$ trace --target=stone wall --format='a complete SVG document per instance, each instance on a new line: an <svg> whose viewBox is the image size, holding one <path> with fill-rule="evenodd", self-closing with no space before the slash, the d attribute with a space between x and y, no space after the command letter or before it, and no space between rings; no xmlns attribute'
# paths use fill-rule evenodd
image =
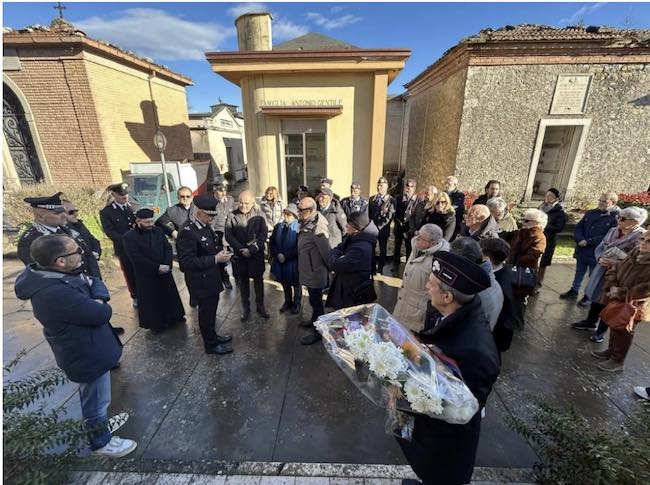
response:
<svg viewBox="0 0 650 485"><path fill-rule="evenodd" d="M31 110L38 132L45 160L40 163L46 163L54 183L73 183L103 185L111 181L111 175L108 169L106 153L99 126L86 72L82 60L70 57L70 51L60 52L68 58L59 58L55 56L44 56L43 53L35 50L19 49L21 70L4 72L17 86L26 99L29 106L23 108Z"/></svg>
<svg viewBox="0 0 650 485"><path fill-rule="evenodd" d="M442 81L412 93L409 99L409 121L406 166L407 177L417 179L419 188L431 184L441 187L445 177L454 173L459 132L461 121L466 70L462 69ZM464 188L462 179L460 188Z"/></svg>
<svg viewBox="0 0 650 485"><path fill-rule="evenodd" d="M386 125L384 143L384 152L383 171L397 171L399 164L400 150L404 109L404 103L401 98L397 97L387 100L386 119Z"/></svg>
<svg viewBox="0 0 650 485"><path fill-rule="evenodd" d="M605 189L620 192L637 192L647 189L650 176L650 145L647 141L650 124L650 108L648 98L650 90L650 64L569 65L549 65L469 67L465 89L465 102L458 146L456 173L463 189L481 191L487 179L494 178L501 180L507 193L524 196L539 125L542 119L582 118L592 120L580 162L577 169L573 191L574 198L593 198ZM594 75L591 86L585 115L548 115L558 74L576 74L589 73Z"/></svg>
<svg viewBox="0 0 650 485"><path fill-rule="evenodd" d="M122 180L121 171L129 169L129 163L157 161L161 158L153 143L156 126L152 97L156 104L158 121L167 139L166 160L179 161L192 158L192 145L190 135L186 96L184 87L157 77L151 78L151 91L148 74L93 54L84 53L85 63L101 130L105 143L108 161L113 180Z"/></svg>

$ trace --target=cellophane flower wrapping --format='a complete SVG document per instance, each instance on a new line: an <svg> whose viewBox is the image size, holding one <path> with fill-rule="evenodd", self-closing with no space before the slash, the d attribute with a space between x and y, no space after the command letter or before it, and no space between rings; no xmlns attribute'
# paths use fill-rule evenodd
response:
<svg viewBox="0 0 650 485"><path fill-rule="evenodd" d="M344 373L371 402L388 410L387 431L409 439L412 429L404 412L419 413L454 424L467 424L479 409L478 402L461 378L455 374L453 366L446 363L418 340L408 329L397 321L380 304L367 304L343 309L321 316L314 324L323 337L323 342L328 352Z"/></svg>

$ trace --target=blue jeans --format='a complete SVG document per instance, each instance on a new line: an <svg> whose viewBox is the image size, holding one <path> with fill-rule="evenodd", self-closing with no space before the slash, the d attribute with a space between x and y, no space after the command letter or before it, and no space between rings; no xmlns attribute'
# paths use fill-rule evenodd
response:
<svg viewBox="0 0 650 485"><path fill-rule="evenodd" d="M577 260L575 275L571 288L571 290L578 292L580 288L585 275L588 271L589 276L591 276L592 272L596 265L596 263L587 263Z"/></svg>
<svg viewBox="0 0 650 485"><path fill-rule="evenodd" d="M309 297L309 303L312 308L312 314L311 321L314 322L318 319L319 316L324 315L324 305L322 299L322 295L323 293L321 288L307 288Z"/></svg>
<svg viewBox="0 0 650 485"><path fill-rule="evenodd" d="M82 415L87 426L93 430L89 436L91 449L94 450L104 447L111 440L111 433L108 427L108 409L111 399L111 390L110 371L102 375L94 381L87 383L80 383L79 390L82 411Z"/></svg>

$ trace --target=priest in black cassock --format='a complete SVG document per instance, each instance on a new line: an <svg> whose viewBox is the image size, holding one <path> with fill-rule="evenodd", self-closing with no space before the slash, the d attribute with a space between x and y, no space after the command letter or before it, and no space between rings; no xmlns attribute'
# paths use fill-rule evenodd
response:
<svg viewBox="0 0 650 485"><path fill-rule="evenodd" d="M185 321L185 311L172 275L172 248L161 228L154 225L153 210L146 208L142 208L136 212L136 227L126 233L123 237L124 249L134 268L136 282L139 320L140 327L149 329L153 332L157 333L174 324Z"/></svg>

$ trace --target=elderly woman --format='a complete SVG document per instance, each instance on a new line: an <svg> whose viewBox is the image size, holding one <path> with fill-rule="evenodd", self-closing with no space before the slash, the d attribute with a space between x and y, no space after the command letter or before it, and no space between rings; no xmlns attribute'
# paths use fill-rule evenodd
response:
<svg viewBox="0 0 650 485"><path fill-rule="evenodd" d="M499 236L509 242L517 229L517 224L514 218L508 210L508 206L505 200L500 197L494 197L496 198L489 199L486 204L493 218L496 220L500 230Z"/></svg>
<svg viewBox="0 0 650 485"><path fill-rule="evenodd" d="M281 221L283 216L283 207L282 202L279 197L279 193L277 188L273 186L269 186L266 190L261 202L260 207L261 210L264 215L269 234L270 235L275 225Z"/></svg>
<svg viewBox="0 0 650 485"><path fill-rule="evenodd" d="M433 257L433 253L441 250L449 251L449 244L443 237L441 228L433 224L425 224L417 232L412 241L412 251L407 261L404 272L402 282L397 301L393 314L394 318L416 333L423 330L428 301L427 296L426 284L430 276Z"/></svg>
<svg viewBox="0 0 650 485"><path fill-rule="evenodd" d="M283 313L290 310L293 315L301 312L301 302L302 290L299 282L298 263L298 235L299 231L298 210L296 204L289 204L283 211L284 219L274 227L269 242L270 250L271 272L276 281L280 282L283 288L285 301L279 311Z"/></svg>
<svg viewBox="0 0 650 485"><path fill-rule="evenodd" d="M441 228L443 232L443 238L450 243L452 241L456 226L456 215L450 197L446 192L442 192L438 197L432 211L428 211L425 217L424 223L430 224L434 224Z"/></svg>
<svg viewBox="0 0 650 485"><path fill-rule="evenodd" d="M579 330L586 330L595 331L590 340L598 343L602 342L607 328L603 322L597 327L600 312L605 308L601 301L603 294L603 282L605 274L609 268L625 258L638 244L641 237L646 231L641 227L647 218L648 213L645 209L638 207L627 207L620 212L617 223L617 227L611 228L597 247L594 253L597 260L597 264L590 277L585 293L591 303L587 318L573 324L572 327Z"/></svg>
<svg viewBox="0 0 650 485"><path fill-rule="evenodd" d="M509 264L518 268L528 268L538 272L540 259L546 248L546 238L544 234L544 229L548 220L547 214L538 209L528 209L524 213L521 229L515 231L510 244L510 255L508 260ZM534 284L530 287L522 287L516 286L516 281L513 280L513 321L516 328L521 329L524 325L524 314L528 296L534 292Z"/></svg>
<svg viewBox="0 0 650 485"><path fill-rule="evenodd" d="M608 348L603 351L592 351L591 356L603 361L597 366L600 370L612 372L621 372L624 368L624 361L632 343L635 328L639 321L650 320L650 230L641 235L639 247L632 250L626 258L608 268L604 278L603 291L605 304L611 300L628 301L636 307L637 311L632 322L628 327L620 329L611 329Z"/></svg>
<svg viewBox="0 0 650 485"><path fill-rule="evenodd" d="M346 235L343 241L329 253L327 265L335 274L334 278L330 287L326 304L336 309L357 305L356 294L355 290L372 278L373 266L373 253L378 234L378 229L365 212L353 212L347 220L345 231Z"/></svg>
<svg viewBox="0 0 650 485"><path fill-rule="evenodd" d="M542 257L540 264L540 270L538 276L537 287L538 289L542 286L546 268L551 265L552 260L556 245L557 236L564 228L566 224L566 214L560 200L560 193L558 189L554 188L550 188L545 195L544 201L538 208L548 215L548 222L544 230L547 243L546 249ZM539 290L534 293L537 294Z"/></svg>

